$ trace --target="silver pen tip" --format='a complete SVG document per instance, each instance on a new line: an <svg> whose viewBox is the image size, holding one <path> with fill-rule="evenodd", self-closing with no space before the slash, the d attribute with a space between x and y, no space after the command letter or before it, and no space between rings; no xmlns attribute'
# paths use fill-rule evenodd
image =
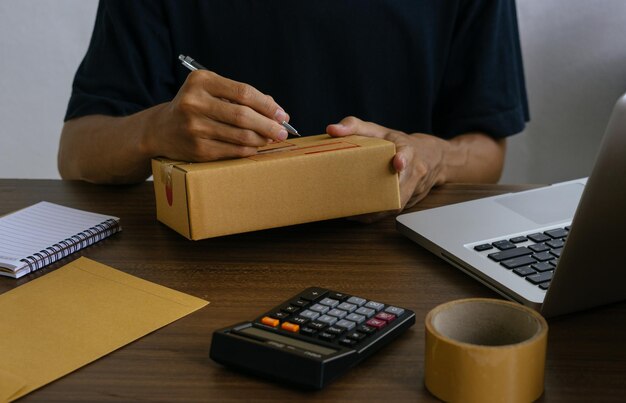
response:
<svg viewBox="0 0 626 403"><path fill-rule="evenodd" d="M282 124L287 130L290 134L300 137L300 135L296 129L287 122L283 120Z"/></svg>

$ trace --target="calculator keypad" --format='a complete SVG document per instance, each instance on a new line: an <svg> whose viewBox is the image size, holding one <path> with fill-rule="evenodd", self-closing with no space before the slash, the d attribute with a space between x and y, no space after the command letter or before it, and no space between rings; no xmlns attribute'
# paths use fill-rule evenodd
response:
<svg viewBox="0 0 626 403"><path fill-rule="evenodd" d="M349 347L353 347L372 336L405 313L405 309L362 298L319 288L312 288L305 291L277 310L269 312L257 320L258 324L292 334L298 334L303 336Z"/></svg>

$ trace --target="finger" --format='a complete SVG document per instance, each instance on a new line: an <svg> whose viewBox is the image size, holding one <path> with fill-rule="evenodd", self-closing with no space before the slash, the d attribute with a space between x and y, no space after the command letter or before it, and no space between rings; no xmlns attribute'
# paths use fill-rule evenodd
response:
<svg viewBox="0 0 626 403"><path fill-rule="evenodd" d="M194 162L201 162L218 160L232 158L238 158L247 157L256 154L258 151L257 147L251 147L243 146L217 140L209 139L201 139L195 142L192 149L184 151L183 154L182 159Z"/></svg>
<svg viewBox="0 0 626 403"><path fill-rule="evenodd" d="M287 130L280 124L258 113L247 106L226 102L214 98L212 102L207 103L204 113L207 117L235 128L243 129L255 132L264 137L278 141L285 140L288 136Z"/></svg>
<svg viewBox="0 0 626 403"><path fill-rule="evenodd" d="M212 140L210 139L248 147L261 147L267 145L269 141L269 139L251 130L236 127L214 120L207 119L200 123L195 134L203 139Z"/></svg>
<svg viewBox="0 0 626 403"><path fill-rule="evenodd" d="M231 102L246 106L263 115L280 123L284 121L288 121L289 117L282 108L276 103L272 97L264 94L251 85L235 81L221 76L211 71L199 71L203 77L203 87L207 92L213 96L226 99Z"/></svg>
<svg viewBox="0 0 626 403"><path fill-rule="evenodd" d="M394 156L393 161L392 159L392 164L396 172L401 173L401 174L405 171L407 164L407 156L403 155L407 152L402 152L402 150L399 150Z"/></svg>
<svg viewBox="0 0 626 403"><path fill-rule="evenodd" d="M366 122L353 116L349 116L341 120L340 123L328 125L326 129L327 133L331 135L340 137L354 134L372 137L384 138L389 129L371 122Z"/></svg>

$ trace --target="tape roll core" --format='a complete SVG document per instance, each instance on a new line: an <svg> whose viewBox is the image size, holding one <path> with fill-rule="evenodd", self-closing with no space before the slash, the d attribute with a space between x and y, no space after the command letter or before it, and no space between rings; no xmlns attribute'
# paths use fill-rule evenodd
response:
<svg viewBox="0 0 626 403"><path fill-rule="evenodd" d="M544 373L548 326L544 318L534 310L515 303L501 300L476 298L453 301L438 306L429 312L426 318L425 384L431 393L445 401L482 402L526 402L536 400L543 392Z"/></svg>

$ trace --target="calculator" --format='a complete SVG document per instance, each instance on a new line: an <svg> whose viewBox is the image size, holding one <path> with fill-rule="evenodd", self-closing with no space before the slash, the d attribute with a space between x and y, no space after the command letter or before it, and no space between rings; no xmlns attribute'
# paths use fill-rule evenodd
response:
<svg viewBox="0 0 626 403"><path fill-rule="evenodd" d="M415 313L407 309L353 295L312 286L251 321L243 322L214 332L209 356L218 363L264 377L310 389L321 389L330 382L389 343L415 323Z"/></svg>

